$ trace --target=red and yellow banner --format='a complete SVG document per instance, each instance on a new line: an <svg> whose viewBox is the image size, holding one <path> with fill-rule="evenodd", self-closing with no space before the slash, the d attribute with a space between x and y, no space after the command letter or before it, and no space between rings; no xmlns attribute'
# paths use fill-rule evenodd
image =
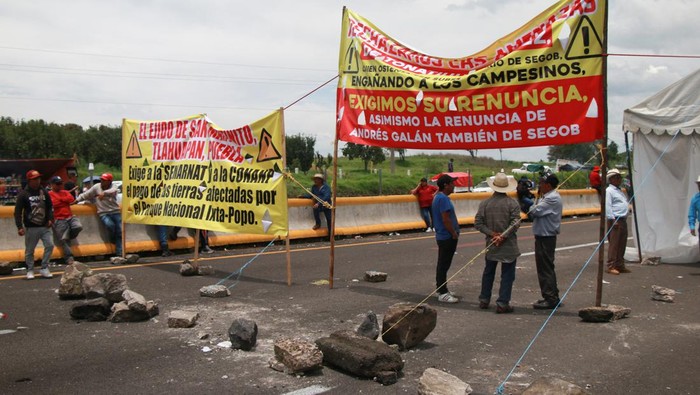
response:
<svg viewBox="0 0 700 395"><path fill-rule="evenodd" d="M122 215L125 222L158 225L168 225L237 233L279 235L287 235L287 197L286 184L281 171L283 164L284 134L281 109L251 124L235 129L221 129L202 115L167 121L147 121L123 120L123 187Z"/></svg>
<svg viewBox="0 0 700 395"><path fill-rule="evenodd" d="M438 58L418 52L391 38L367 20L349 10L344 10L339 61L340 78L337 91L337 131L339 140L360 144L394 148L433 149L481 149L570 144L592 141L603 137L604 122L603 49L606 0L566 0L558 2L519 29L476 54L462 58Z"/></svg>

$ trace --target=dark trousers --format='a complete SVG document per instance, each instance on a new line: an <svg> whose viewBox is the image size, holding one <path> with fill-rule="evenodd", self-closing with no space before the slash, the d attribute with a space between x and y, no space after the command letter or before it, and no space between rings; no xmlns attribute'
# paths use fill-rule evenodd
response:
<svg viewBox="0 0 700 395"><path fill-rule="evenodd" d="M321 224L320 214L322 211L324 215L325 215L327 227L329 233L330 235L331 223L331 209L325 207L319 204L319 207L313 209L313 214L316 226L320 226Z"/></svg>
<svg viewBox="0 0 700 395"><path fill-rule="evenodd" d="M557 284L554 261L555 257L556 241L556 236L535 236L535 255L538 278L542 296L547 302L557 302L559 299L559 292Z"/></svg>
<svg viewBox="0 0 700 395"><path fill-rule="evenodd" d="M438 250L438 258L436 272L436 286L438 294L443 294L448 292L446 281L447 281L447 274L452 262L457 246L458 240L453 238L445 240L437 240Z"/></svg>
<svg viewBox="0 0 700 395"><path fill-rule="evenodd" d="M607 267L610 268L621 269L625 267L624 262L624 255L626 247L628 235L628 231L626 218L621 218L616 221L608 219L607 222L608 229L610 229L608 236L609 248L608 252Z"/></svg>
<svg viewBox="0 0 700 395"><path fill-rule="evenodd" d="M516 261L501 264L501 278L499 290L499 297L497 300L497 304L501 306L508 306L510 301L512 292L512 286L515 278L516 266ZM479 301L488 303L490 301L492 294L492 290L498 261L493 261L486 259L484 271L482 277L482 282L481 291L479 297Z"/></svg>

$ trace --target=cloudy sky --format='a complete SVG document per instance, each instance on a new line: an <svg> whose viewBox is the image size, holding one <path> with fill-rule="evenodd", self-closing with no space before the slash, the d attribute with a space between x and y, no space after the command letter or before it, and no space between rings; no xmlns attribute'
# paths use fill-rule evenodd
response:
<svg viewBox="0 0 700 395"><path fill-rule="evenodd" d="M516 29L553 4L554 0L307 0L303 1L173 0L129 0L111 1L73 0L0 0L0 115L20 119L43 119L51 122L87 125L120 125L123 118L150 120L178 118L204 112L222 128L236 128L255 120L280 107L286 107L337 75L342 6L348 6L397 40L431 55L457 58L475 53ZM612 0L609 7L609 53L656 55L700 55L700 0ZM610 56L608 66L609 137L623 147L622 111L700 67L700 59ZM335 110L335 80L285 111L286 134L303 133L317 137L316 149L325 154L332 152ZM515 160L546 160L546 148L503 150L503 157ZM478 153L498 158L498 150Z"/></svg>

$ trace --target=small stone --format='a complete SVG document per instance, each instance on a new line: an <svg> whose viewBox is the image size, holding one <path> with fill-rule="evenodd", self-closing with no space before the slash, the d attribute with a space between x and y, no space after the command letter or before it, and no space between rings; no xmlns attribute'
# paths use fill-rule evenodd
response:
<svg viewBox="0 0 700 395"><path fill-rule="evenodd" d="M375 377L377 382L378 382L383 385L390 385L395 384L398 380L398 373L394 371L382 371Z"/></svg>
<svg viewBox="0 0 700 395"><path fill-rule="evenodd" d="M293 374L319 369L322 367L323 357L322 353L315 344L299 339L279 339L274 342L274 350L277 360L283 363L288 373Z"/></svg>
<svg viewBox="0 0 700 395"><path fill-rule="evenodd" d="M364 317L362 322L356 330L356 333L361 336L363 336L375 340L379 337L380 330L376 314L370 310Z"/></svg>
<svg viewBox="0 0 700 395"><path fill-rule="evenodd" d="M579 317L586 322L608 322L620 319L626 317L631 313L631 309L622 306L614 305L608 305L606 306L595 306L586 308L579 310Z"/></svg>
<svg viewBox="0 0 700 395"><path fill-rule="evenodd" d="M373 271L366 271L364 276L364 280L368 282L383 282L387 280L388 274L383 272Z"/></svg>
<svg viewBox="0 0 700 395"><path fill-rule="evenodd" d="M658 266L661 262L661 257L646 257L642 260L641 265Z"/></svg>
<svg viewBox="0 0 700 395"><path fill-rule="evenodd" d="M186 311L180 310L172 311L168 317L168 328L190 328L196 325L199 315L197 312Z"/></svg>
<svg viewBox="0 0 700 395"><path fill-rule="evenodd" d="M193 276L197 275L198 271L194 267L189 260L185 260L180 266L180 267L179 271L182 276Z"/></svg>
<svg viewBox="0 0 700 395"><path fill-rule="evenodd" d="M230 326L228 331L230 340L234 349L241 349L245 351L249 351L256 345L258 329L256 322L249 320L240 318L235 320Z"/></svg>
<svg viewBox="0 0 700 395"><path fill-rule="evenodd" d="M137 254L127 254L125 257L127 265L128 264L132 264L137 263L140 258L141 257Z"/></svg>
<svg viewBox="0 0 700 395"><path fill-rule="evenodd" d="M127 304L130 310L143 312L147 312L147 302L145 298L140 294L130 290L125 290L122 294L123 299Z"/></svg>
<svg viewBox="0 0 700 395"><path fill-rule="evenodd" d="M127 263L127 260L124 258L117 256L110 258L110 263L113 265L123 265Z"/></svg>
<svg viewBox="0 0 700 395"><path fill-rule="evenodd" d="M473 390L469 384L464 382L455 376L440 370L432 368L427 368L419 379L418 392L419 395L434 395L471 394Z"/></svg>
<svg viewBox="0 0 700 395"><path fill-rule="evenodd" d="M220 298L230 296L230 292L228 288L223 285L211 285L200 288L200 296L205 297Z"/></svg>
<svg viewBox="0 0 700 395"><path fill-rule="evenodd" d="M198 332L197 334L197 338L200 340L205 340L209 338L210 336L210 334L205 332Z"/></svg>
<svg viewBox="0 0 700 395"><path fill-rule="evenodd" d="M668 303L673 303L676 294L675 290L655 285L652 285L652 297L651 295L652 300L662 301Z"/></svg>
<svg viewBox="0 0 700 395"><path fill-rule="evenodd" d="M14 268L14 264L8 262L2 261L4 262L0 262L0 275L9 275L13 273Z"/></svg>
<svg viewBox="0 0 700 395"><path fill-rule="evenodd" d="M215 273L214 267L209 265L205 265L203 266L199 266L197 270L197 275L201 276L212 275Z"/></svg>

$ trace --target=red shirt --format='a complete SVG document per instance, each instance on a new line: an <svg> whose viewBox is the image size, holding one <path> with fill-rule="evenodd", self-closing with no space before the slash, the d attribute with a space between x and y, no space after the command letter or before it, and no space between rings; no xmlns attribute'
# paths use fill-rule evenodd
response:
<svg viewBox="0 0 700 395"><path fill-rule="evenodd" d="M54 215L54 219L59 220L67 219L73 217L70 205L75 199L73 195L69 192L65 190L61 190L57 192L50 190L49 193L50 198L53 205Z"/></svg>
<svg viewBox="0 0 700 395"><path fill-rule="evenodd" d="M439 189L435 186L431 185L427 185L424 187L420 186L416 188L414 193L418 198L419 205L421 208L430 207L432 203L434 194Z"/></svg>
<svg viewBox="0 0 700 395"><path fill-rule="evenodd" d="M601 186L602 182L599 170L593 170L589 175L589 181L592 188L596 188Z"/></svg>

